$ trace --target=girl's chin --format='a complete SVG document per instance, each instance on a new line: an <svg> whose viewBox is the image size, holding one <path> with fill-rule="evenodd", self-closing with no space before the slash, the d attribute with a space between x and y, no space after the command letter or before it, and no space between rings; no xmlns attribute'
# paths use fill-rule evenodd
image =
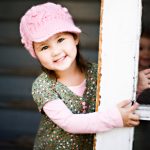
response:
<svg viewBox="0 0 150 150"><path fill-rule="evenodd" d="M66 64L61 64L61 65L56 67L57 70L60 71L65 71L69 69L71 65L69 64L71 63L64 63Z"/></svg>

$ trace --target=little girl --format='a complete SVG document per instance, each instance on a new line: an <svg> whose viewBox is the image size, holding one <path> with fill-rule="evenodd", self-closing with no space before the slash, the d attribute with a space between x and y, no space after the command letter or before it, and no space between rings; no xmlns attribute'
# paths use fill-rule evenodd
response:
<svg viewBox="0 0 150 150"><path fill-rule="evenodd" d="M32 91L33 98L37 105L41 114L41 121L34 145L34 150L93 150L93 138L95 133L107 131L113 128L126 126L128 127L139 125L139 117L132 112L139 106L135 103L132 107L124 107L130 104L130 100L123 101L115 107L102 113L98 112L95 112L96 88L97 76L97 65L92 63L85 62L79 52L79 36L81 31L74 23L71 16L66 8L56 4L48 2L49 3L40 4L29 9L21 19L20 30L22 41L25 47L33 57L38 59L43 69L43 73L37 78L33 84Z"/></svg>

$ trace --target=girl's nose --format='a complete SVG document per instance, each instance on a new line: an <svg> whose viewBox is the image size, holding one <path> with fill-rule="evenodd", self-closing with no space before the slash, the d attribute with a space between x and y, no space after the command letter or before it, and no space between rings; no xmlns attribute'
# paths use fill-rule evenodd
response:
<svg viewBox="0 0 150 150"><path fill-rule="evenodd" d="M53 57L59 55L61 53L61 49L57 47L53 47L52 51L52 55Z"/></svg>

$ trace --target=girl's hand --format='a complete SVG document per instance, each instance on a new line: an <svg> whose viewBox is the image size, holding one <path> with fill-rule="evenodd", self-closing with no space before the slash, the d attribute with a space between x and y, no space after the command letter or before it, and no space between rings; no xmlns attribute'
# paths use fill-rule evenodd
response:
<svg viewBox="0 0 150 150"><path fill-rule="evenodd" d="M131 101L127 100L125 100L121 102L117 105L121 114L124 126L125 127L133 127L139 125L140 121L139 123L139 116L133 112L138 108L139 104L137 103L135 103L131 106L128 105L131 104Z"/></svg>
<svg viewBox="0 0 150 150"><path fill-rule="evenodd" d="M144 90L148 88L150 88L150 69L147 69L140 71L138 75L138 80L137 93L139 94Z"/></svg>

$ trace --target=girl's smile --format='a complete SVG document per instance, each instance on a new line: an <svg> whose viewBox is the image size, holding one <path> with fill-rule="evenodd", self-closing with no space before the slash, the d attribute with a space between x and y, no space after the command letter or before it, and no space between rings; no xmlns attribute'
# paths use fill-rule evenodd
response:
<svg viewBox="0 0 150 150"><path fill-rule="evenodd" d="M55 62L62 62L65 58L66 60L67 55L62 55L64 56L58 57L58 58L53 61Z"/></svg>

